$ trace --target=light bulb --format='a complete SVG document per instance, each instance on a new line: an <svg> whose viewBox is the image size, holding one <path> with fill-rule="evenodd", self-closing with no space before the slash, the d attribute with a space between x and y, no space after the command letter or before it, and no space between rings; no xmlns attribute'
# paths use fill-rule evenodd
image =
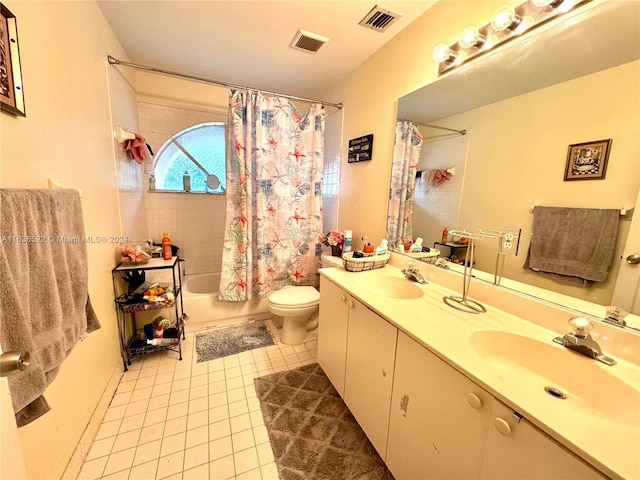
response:
<svg viewBox="0 0 640 480"><path fill-rule="evenodd" d="M459 41L460 45L464 48L476 47L480 47L485 41L485 37L481 35L478 28L474 26L469 26L462 31L460 37Z"/></svg>
<svg viewBox="0 0 640 480"><path fill-rule="evenodd" d="M455 52L451 50L448 44L444 43L439 43L441 44L436 45L433 50L432 55L433 60L439 63L446 61L450 62L454 60L456 56Z"/></svg>
<svg viewBox="0 0 640 480"><path fill-rule="evenodd" d="M496 31L501 31L507 29L512 29L516 27L520 22L521 18L517 14L514 7L510 5L505 5L498 8L494 13L492 18L491 23L492 28Z"/></svg>

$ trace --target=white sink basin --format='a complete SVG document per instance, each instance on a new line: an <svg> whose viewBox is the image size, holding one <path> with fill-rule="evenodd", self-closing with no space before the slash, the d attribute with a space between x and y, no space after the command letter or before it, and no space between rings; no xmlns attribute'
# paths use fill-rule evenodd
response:
<svg viewBox="0 0 640 480"><path fill-rule="evenodd" d="M484 330L473 333L468 339L473 350L494 369L505 376L517 376L520 382L536 381L542 390L545 386L555 387L566 395L566 399L548 399L560 402L571 402L578 408L587 410L595 417L605 417L622 424L635 427L640 426L640 392L624 381L615 376L615 366L608 366L554 343L551 337L547 343L519 335L500 331Z"/></svg>
<svg viewBox="0 0 640 480"><path fill-rule="evenodd" d="M405 299L414 299L423 296L423 291L418 285L410 280L385 274L378 274L359 277L361 285L370 291L375 294L392 298Z"/></svg>

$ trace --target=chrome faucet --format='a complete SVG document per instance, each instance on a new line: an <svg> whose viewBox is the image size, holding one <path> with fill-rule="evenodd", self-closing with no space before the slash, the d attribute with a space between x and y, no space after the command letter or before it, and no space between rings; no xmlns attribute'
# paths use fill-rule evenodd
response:
<svg viewBox="0 0 640 480"><path fill-rule="evenodd" d="M412 261L408 261L406 265L408 265L406 269L401 270L407 279L414 281L421 284L425 284L427 283L418 269L414 266L416 262Z"/></svg>
<svg viewBox="0 0 640 480"><path fill-rule="evenodd" d="M553 341L564 346L569 349L577 352L610 366L617 364L615 360L603 354L599 345L591 336L589 332L593 328L593 324L586 318L582 317L573 317L568 321L573 328L572 332L567 333L562 337L556 337Z"/></svg>

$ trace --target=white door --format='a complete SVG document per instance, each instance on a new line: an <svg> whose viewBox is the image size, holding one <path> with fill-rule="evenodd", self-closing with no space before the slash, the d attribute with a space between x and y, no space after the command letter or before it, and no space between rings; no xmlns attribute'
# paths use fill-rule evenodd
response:
<svg viewBox="0 0 640 480"><path fill-rule="evenodd" d="M627 241L622 257L622 262L611 303L633 314L640 315L640 264L627 263L627 258L635 255L640 256L640 189L636 201Z"/></svg>
<svg viewBox="0 0 640 480"><path fill-rule="evenodd" d="M0 478L4 480L21 480L26 478L24 464L21 447L19 441L8 383L7 379L0 377ZM2 353L2 349L0 345L0 354Z"/></svg>

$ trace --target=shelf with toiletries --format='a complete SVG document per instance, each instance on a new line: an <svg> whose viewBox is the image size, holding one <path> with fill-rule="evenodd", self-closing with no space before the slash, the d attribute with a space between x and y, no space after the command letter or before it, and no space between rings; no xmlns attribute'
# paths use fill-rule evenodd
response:
<svg viewBox="0 0 640 480"><path fill-rule="evenodd" d="M162 350L170 350L176 352L182 361L181 338L185 340L182 294L182 274L180 268L180 260L176 255L166 260L162 258L150 258L148 262L142 265L130 265L122 263L112 270L114 294L118 320L119 333L125 370L132 360L140 356ZM166 311L167 317L159 314ZM151 316L156 316L152 321Z"/></svg>
<svg viewBox="0 0 640 480"><path fill-rule="evenodd" d="M449 248L449 259L453 261L458 260L464 260L465 255L468 247L468 244L457 243L449 242L444 243L440 242L434 242L434 247L435 249L438 245L444 247Z"/></svg>

